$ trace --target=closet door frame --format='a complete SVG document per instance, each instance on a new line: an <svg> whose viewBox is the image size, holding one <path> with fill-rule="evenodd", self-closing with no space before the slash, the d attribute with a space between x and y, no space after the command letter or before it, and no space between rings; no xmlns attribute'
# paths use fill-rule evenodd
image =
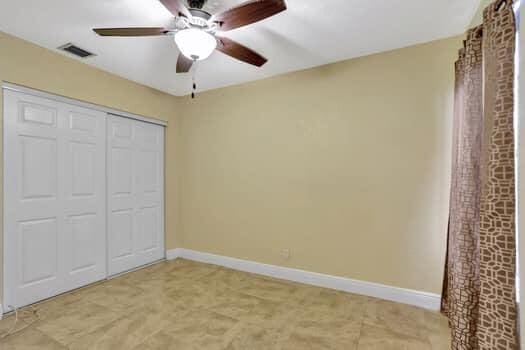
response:
<svg viewBox="0 0 525 350"><path fill-rule="evenodd" d="M88 102L43 91L8 82L1 82L1 86L2 90L9 90L23 93L37 97L44 98L68 104L74 105L78 107L91 109L109 114L112 114L136 120L144 121L150 123L166 127L168 126L168 122L156 116L154 117L149 117L131 113L125 111Z"/></svg>

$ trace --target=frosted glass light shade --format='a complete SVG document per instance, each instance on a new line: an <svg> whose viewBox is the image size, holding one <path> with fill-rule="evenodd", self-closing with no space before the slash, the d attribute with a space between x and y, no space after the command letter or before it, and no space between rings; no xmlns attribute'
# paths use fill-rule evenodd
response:
<svg viewBox="0 0 525 350"><path fill-rule="evenodd" d="M209 57L215 49L217 45L217 42L214 36L202 30L194 28L190 28L179 31L175 35L174 40L183 55L192 60L203 60Z"/></svg>

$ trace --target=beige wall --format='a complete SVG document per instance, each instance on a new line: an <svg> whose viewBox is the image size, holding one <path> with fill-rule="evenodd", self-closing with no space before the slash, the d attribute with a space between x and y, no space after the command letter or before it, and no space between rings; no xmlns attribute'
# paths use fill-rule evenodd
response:
<svg viewBox="0 0 525 350"><path fill-rule="evenodd" d="M142 115L164 119L168 121L166 144L166 158L173 162L175 158L175 136L177 132L176 119L179 112L177 108L177 98L118 77L102 71L61 55L0 32L0 81L10 82L45 91ZM166 167L166 211L170 213L177 212L176 178L175 167L171 165ZM166 229L167 235L166 247L173 248L177 246L177 237L175 233L176 215L167 215ZM3 111L2 104L2 95L0 92L0 111ZM3 290L0 278L0 297ZM0 277L3 269L0 259ZM2 252L0 238L0 258Z"/></svg>
<svg viewBox="0 0 525 350"><path fill-rule="evenodd" d="M168 119L166 155L167 249L182 247L436 293L440 291L445 244L450 166L450 138L454 61L461 38L450 39L330 65L243 85L199 94L196 100L173 97L112 75L7 35L0 33L0 80L6 81L147 116ZM291 248L291 259L284 260L279 253L284 248Z"/></svg>
<svg viewBox="0 0 525 350"><path fill-rule="evenodd" d="M462 41L459 37L321 67L247 84L199 94L196 100L183 99L180 117L179 160L182 246L187 248L241 258L440 294L445 250L448 212L453 94L453 64ZM286 248L291 249L291 258L286 261L279 253Z"/></svg>

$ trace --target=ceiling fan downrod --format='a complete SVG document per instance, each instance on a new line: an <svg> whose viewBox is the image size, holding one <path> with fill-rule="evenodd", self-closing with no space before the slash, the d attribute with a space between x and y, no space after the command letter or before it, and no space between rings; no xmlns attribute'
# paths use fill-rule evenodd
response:
<svg viewBox="0 0 525 350"><path fill-rule="evenodd" d="M198 9L202 9L202 7L206 4L207 0L188 0L188 4L190 8Z"/></svg>

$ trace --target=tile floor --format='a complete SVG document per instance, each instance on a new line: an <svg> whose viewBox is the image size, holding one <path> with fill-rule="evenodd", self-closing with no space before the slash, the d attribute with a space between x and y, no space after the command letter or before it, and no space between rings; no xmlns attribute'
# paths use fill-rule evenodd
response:
<svg viewBox="0 0 525 350"><path fill-rule="evenodd" d="M50 300L36 305L38 320L29 307L19 313L21 320L17 325L18 332L0 340L0 350L23 349L175 349L179 350L206 349L292 350L296 349L393 350L448 350L449 336L445 319L438 314L418 308L351 294L288 282L180 259L172 262L164 262ZM0 321L0 336L13 326L14 317L10 316Z"/></svg>

